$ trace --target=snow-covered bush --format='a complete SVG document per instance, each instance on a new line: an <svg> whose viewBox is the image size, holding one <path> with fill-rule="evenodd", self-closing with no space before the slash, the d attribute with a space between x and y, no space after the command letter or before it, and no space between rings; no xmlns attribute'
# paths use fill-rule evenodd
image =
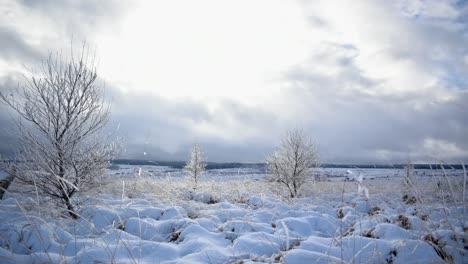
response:
<svg viewBox="0 0 468 264"><path fill-rule="evenodd" d="M317 149L310 139L306 137L302 131L297 129L288 132L282 140L281 144L268 159L267 162L268 169L273 181L277 182L287 187L290 197L292 198L297 196L299 190L303 184L312 178L309 169L318 167L319 162L319 158Z"/></svg>

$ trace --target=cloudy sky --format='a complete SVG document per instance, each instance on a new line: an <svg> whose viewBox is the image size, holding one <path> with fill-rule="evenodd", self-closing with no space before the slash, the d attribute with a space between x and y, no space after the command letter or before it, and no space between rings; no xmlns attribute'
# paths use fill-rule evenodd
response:
<svg viewBox="0 0 468 264"><path fill-rule="evenodd" d="M69 52L71 44L86 41L96 55L99 78L106 87L106 95L112 103L112 119L108 129L123 137L129 158L185 160L192 142L200 142L209 161L261 162L270 153L287 129L299 127L318 144L323 162L398 164L409 158L417 162L433 162L441 160L451 162L468 161L468 3L464 1L421 0L401 1L356 1L240 0L102 1L6 0L0 2L0 90L12 89L23 81L21 75L28 68L34 68L52 51ZM15 143L11 127L11 116L5 106L0 106L0 151L7 151Z"/></svg>

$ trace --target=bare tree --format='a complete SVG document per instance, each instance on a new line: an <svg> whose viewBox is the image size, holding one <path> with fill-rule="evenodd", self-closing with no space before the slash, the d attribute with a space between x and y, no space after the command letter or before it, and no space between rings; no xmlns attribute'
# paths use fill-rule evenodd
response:
<svg viewBox="0 0 468 264"><path fill-rule="evenodd" d="M301 186L312 176L308 170L319 166L319 158L316 146L299 129L288 132L282 140L281 144L267 160L267 164L268 170L273 180L282 184L287 187L291 198L296 197Z"/></svg>
<svg viewBox="0 0 468 264"><path fill-rule="evenodd" d="M194 183L193 187L194 191L197 187L200 177L204 174L206 167L202 150L199 144L198 145L197 143L193 145L190 160L186 163L185 170L191 177Z"/></svg>
<svg viewBox="0 0 468 264"><path fill-rule="evenodd" d="M414 183L414 178L413 180L414 172L414 166L411 160L409 158L406 162L406 165L404 166L403 183L404 185L407 189L411 187Z"/></svg>
<svg viewBox="0 0 468 264"><path fill-rule="evenodd" d="M103 86L97 84L97 74L94 64L94 58L89 56L88 48L84 44L78 56L71 54L71 58L64 58L59 54L53 53L45 60L37 73L32 71L25 77L26 82L13 91L0 93L0 98L20 116L17 122L23 146L18 159L22 160L17 167L17 178L28 184L33 184L43 194L59 199L72 217L78 218L71 197L79 191L94 186L103 174L115 149L115 144L106 144L96 136L108 121L110 112L103 99Z"/></svg>

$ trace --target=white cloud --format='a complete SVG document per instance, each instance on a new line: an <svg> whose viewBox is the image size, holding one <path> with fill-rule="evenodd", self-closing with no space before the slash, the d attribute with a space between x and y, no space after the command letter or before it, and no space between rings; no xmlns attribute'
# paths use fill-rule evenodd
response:
<svg viewBox="0 0 468 264"><path fill-rule="evenodd" d="M178 97L205 98L221 97L248 100L253 96L260 96L269 90L265 82L274 77L278 71L283 71L304 57L307 51L301 37L307 35L305 22L301 16L301 9L290 1L242 1L228 2L203 0L205 1L144 1L120 22L121 28L117 34L105 34L97 38L104 76L122 85L128 90L142 90L170 98ZM114 57L121 58L121 63L115 63Z"/></svg>
<svg viewBox="0 0 468 264"><path fill-rule="evenodd" d="M454 143L449 141L431 138L426 138L423 143L422 150L423 153L432 159L437 160L452 159L462 157L468 157L468 151L462 149Z"/></svg>

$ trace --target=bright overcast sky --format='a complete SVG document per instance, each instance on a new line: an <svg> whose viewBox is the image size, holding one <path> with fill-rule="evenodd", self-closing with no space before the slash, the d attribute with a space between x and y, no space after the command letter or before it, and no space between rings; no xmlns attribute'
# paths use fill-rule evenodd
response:
<svg viewBox="0 0 468 264"><path fill-rule="evenodd" d="M262 162L277 144L282 134L290 128L299 127L318 144L323 162L399 164L409 158L417 162L468 161L468 4L464 1L419 0L403 1L347 1L239 0L103 1L4 0L0 4L0 89L9 89L21 82L20 74L26 65L33 68L51 51L69 52L72 41L77 47L85 39L98 60L98 73L112 103L112 120L109 129L117 131L127 145L127 157L175 160L186 160L191 143L198 142L204 147L209 161ZM5 125L0 137L6 143L8 136L9 117L3 106L0 119ZM9 148L8 143L0 146L3 151Z"/></svg>

